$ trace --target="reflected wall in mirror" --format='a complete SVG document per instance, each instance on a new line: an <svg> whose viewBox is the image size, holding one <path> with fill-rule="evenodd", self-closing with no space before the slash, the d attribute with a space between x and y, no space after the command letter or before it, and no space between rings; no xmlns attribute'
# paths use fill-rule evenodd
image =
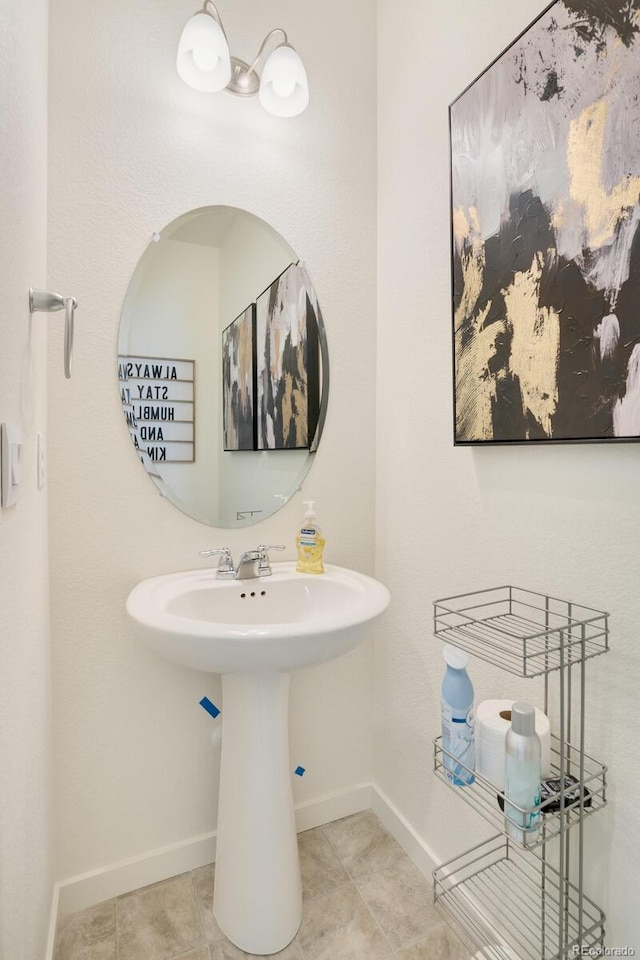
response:
<svg viewBox="0 0 640 960"><path fill-rule="evenodd" d="M133 273L122 310L118 346L118 374L121 400L131 438L141 463L163 495L191 517L214 526L231 528L250 525L273 514L297 491L312 464L326 416L329 380L326 336L319 305L307 270L281 236L261 219L236 208L217 206L191 211L171 223L150 243Z"/></svg>

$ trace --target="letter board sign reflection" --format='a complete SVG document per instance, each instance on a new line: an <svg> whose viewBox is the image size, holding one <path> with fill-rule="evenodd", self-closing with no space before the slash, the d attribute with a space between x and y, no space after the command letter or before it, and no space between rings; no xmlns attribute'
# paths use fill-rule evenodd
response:
<svg viewBox="0 0 640 960"><path fill-rule="evenodd" d="M154 463L195 463L195 360L120 355L118 359L118 374L122 406L133 443L143 464L152 472Z"/></svg>

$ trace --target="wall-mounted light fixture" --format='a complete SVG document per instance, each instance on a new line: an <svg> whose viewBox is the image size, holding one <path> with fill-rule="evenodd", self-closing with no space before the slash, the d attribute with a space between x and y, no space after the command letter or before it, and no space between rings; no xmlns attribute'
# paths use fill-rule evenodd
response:
<svg viewBox="0 0 640 960"><path fill-rule="evenodd" d="M230 55L229 45L221 19L213 0L205 0L204 7L187 22L180 40L177 57L177 70L182 79L194 89L207 92L227 91L240 97L250 97L258 94L261 105L275 116L290 117L303 113L309 101L308 79L301 58L289 43L286 32L279 28L272 30L265 38L254 61L250 64ZM281 39L270 53L265 53L275 35L281 35ZM263 70L260 77L258 66Z"/></svg>

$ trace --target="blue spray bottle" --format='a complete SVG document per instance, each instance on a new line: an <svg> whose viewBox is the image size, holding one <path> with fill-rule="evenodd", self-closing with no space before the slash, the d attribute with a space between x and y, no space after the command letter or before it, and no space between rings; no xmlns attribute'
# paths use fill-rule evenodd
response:
<svg viewBox="0 0 640 960"><path fill-rule="evenodd" d="M444 766L448 780L456 786L470 785L474 782L475 758L474 704L474 690L466 669L470 658L465 652L451 645L445 645L443 653L447 667L442 686L442 745L444 753Z"/></svg>

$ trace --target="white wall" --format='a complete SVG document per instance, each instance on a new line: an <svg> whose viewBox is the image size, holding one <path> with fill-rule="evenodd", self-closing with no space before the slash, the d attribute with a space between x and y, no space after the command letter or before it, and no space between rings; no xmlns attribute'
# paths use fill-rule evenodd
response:
<svg viewBox="0 0 640 960"><path fill-rule="evenodd" d="M220 334L235 319L286 269L295 257L294 252L263 222L238 215L233 220L220 245L220 255L221 273L224 277L224 283L220 287Z"/></svg>
<svg viewBox="0 0 640 960"><path fill-rule="evenodd" d="M12 421L22 426L24 443L24 479L19 503L0 514L0 959L40 960L44 956L53 886L52 849L52 820L50 650L47 602L47 492L36 488L36 433L46 433L46 351L48 318L41 314L30 319L27 296L29 286L46 287L47 3L43 0L7 0L0 9L0 287L3 296L0 311L0 421ZM54 373L62 377L62 355Z"/></svg>
<svg viewBox="0 0 640 960"><path fill-rule="evenodd" d="M394 601L376 647L375 701L377 705L375 780L441 860L462 852L471 839L489 835L463 801L457 800L431 775L431 738L439 732L439 690L443 672L441 644L432 637L431 600L456 593L509 582L611 611L611 653L588 667L587 750L610 765L609 808L589 820L587 890L608 912L608 945L640 947L637 905L640 886L640 819L637 800L640 751L635 725L640 656L637 637L640 614L637 555L640 527L638 504L639 446L452 448L452 404L447 106L542 9L538 0L452 0L444 5L406 0L401 17L393 0L379 0L379 218L377 542L377 574L390 588ZM508 676L473 664L477 699L515 694L540 700L541 687L510 682Z"/></svg>
<svg viewBox="0 0 640 960"><path fill-rule="evenodd" d="M219 680L158 660L141 645L124 613L126 594L140 578L201 565L198 550L226 543L236 551L263 542L286 542L291 559L304 496L316 498L327 540L327 559L369 572L373 566L375 292L375 13L368 0L312 6L288 0L265 4L222 0L221 11L235 54L250 60L268 29L282 24L305 60L312 87L311 107L300 119L283 122L264 113L257 102L195 93L178 80L174 54L183 25L196 9L190 0L167 4L158 0L88 5L77 0L51 0L50 276L52 285L79 298L74 376L70 383L52 379L51 492L52 627L55 640L56 756L60 877L65 878L213 830L218 763L209 739L213 723L197 703L205 693L215 702L220 698ZM279 513L252 529L219 531L186 518L156 493L135 455L121 411L115 371L118 320L129 278L151 235L186 210L222 203L247 209L271 223L306 262L325 316L332 367L330 405L323 440L303 492ZM295 801L309 800L371 779L370 695L371 649L365 646L341 660L294 676L291 717L292 765L306 766L305 779L294 778ZM51 361L57 364L61 341L52 335Z"/></svg>

